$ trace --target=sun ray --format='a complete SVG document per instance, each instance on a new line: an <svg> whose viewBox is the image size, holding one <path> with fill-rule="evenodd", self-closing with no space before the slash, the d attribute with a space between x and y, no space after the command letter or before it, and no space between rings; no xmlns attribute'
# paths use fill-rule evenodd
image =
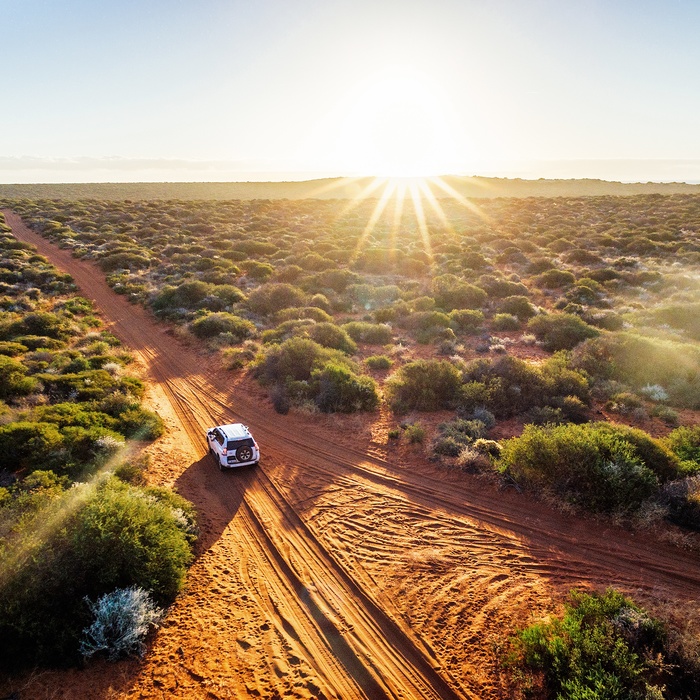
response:
<svg viewBox="0 0 700 700"><path fill-rule="evenodd" d="M394 203L394 213L390 235L390 247L392 251L396 251L396 245L403 214L404 205L407 189L405 182L400 182L395 180L394 183L396 193Z"/></svg>
<svg viewBox="0 0 700 700"><path fill-rule="evenodd" d="M430 240L430 236L424 212L419 189L416 181L411 181L408 186L414 209L416 215L417 223L423 244L424 250L430 261L431 268L434 262L434 259Z"/></svg>
<svg viewBox="0 0 700 700"><path fill-rule="evenodd" d="M369 220L358 241L354 251L350 259L351 264L357 260L365 243L371 234L388 203L397 185L387 180L381 197L378 201Z"/></svg>
<svg viewBox="0 0 700 700"><path fill-rule="evenodd" d="M95 491L113 475L115 466L134 454L134 445L127 443L90 477L88 481L76 483L57 498L45 506L35 515L32 529L7 541L0 570L0 582L4 582L7 577L24 565L50 536L64 526L65 522L75 513L94 495Z"/></svg>
<svg viewBox="0 0 700 700"><path fill-rule="evenodd" d="M342 209L335 219L339 219L346 215L356 208L367 199L368 199L373 192L383 185L386 185L388 179L384 178L375 178L368 183L364 190L351 199Z"/></svg>
<svg viewBox="0 0 700 700"><path fill-rule="evenodd" d="M452 225L448 219L442 207L429 186L427 181L423 181L419 186L420 191L434 212L442 223L445 229L453 239L458 237Z"/></svg>
<svg viewBox="0 0 700 700"><path fill-rule="evenodd" d="M313 190L308 194L308 198L315 198L323 194L325 194L334 190L339 189L353 185L366 178L359 177L343 177L328 183L326 183Z"/></svg>
<svg viewBox="0 0 700 700"><path fill-rule="evenodd" d="M480 218L488 223L492 223L491 217L487 214L477 205L459 193L451 186L445 182L443 178L439 177L433 177L428 179L431 184L434 184L452 197L456 201L474 213Z"/></svg>

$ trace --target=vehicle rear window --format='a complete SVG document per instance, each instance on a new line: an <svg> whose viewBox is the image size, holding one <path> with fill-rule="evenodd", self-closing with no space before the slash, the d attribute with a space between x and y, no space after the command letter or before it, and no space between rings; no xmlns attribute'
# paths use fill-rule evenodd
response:
<svg viewBox="0 0 700 700"><path fill-rule="evenodd" d="M227 450L234 450L240 447L245 446L254 447L254 442L252 438L243 438L245 439L233 440L229 440L227 444Z"/></svg>

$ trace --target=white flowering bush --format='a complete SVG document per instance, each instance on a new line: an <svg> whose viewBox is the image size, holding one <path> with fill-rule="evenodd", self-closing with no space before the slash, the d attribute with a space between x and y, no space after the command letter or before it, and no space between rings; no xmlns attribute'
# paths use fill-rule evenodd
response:
<svg viewBox="0 0 700 700"><path fill-rule="evenodd" d="M131 655L143 655L145 648L144 639L151 629L157 626L164 612L153 603L149 593L141 587L118 589L100 596L94 604L89 599L85 599L95 619L90 626L84 629L80 645L80 653L86 658L104 652L112 660Z"/></svg>

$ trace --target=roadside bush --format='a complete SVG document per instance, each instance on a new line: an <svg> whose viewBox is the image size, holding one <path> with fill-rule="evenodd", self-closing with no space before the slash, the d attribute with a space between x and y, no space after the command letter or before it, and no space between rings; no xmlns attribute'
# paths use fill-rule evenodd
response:
<svg viewBox="0 0 700 700"><path fill-rule="evenodd" d="M670 656L667 651L667 636L661 624L619 592L609 589L605 594L570 592L563 617L531 625L520 633L515 645L515 664L542 673L549 696L564 700L614 700L665 697L663 679L658 672L668 673L672 667Z"/></svg>
<svg viewBox="0 0 700 700"><path fill-rule="evenodd" d="M121 413L115 423L115 429L126 437L131 439L142 440L154 440L162 435L164 431L164 425L163 421L158 414L149 410L141 408L132 408Z"/></svg>
<svg viewBox="0 0 700 700"><path fill-rule="evenodd" d="M64 441L61 433L55 424L49 423L39 423L28 421L16 421L0 427L0 468L12 472L16 472L22 469L34 470L40 467L59 470L64 466L67 460L67 455L64 450Z"/></svg>
<svg viewBox="0 0 700 700"><path fill-rule="evenodd" d="M387 398L393 411L400 413L410 410L419 410L430 411L453 408L458 404L461 394L461 376L459 370L448 361L418 360L403 366L387 379L385 386Z"/></svg>
<svg viewBox="0 0 700 700"><path fill-rule="evenodd" d="M580 402L575 406L588 404L590 399L587 379L579 372L569 368L567 356L558 354L539 366L511 356L505 356L495 360L485 359L474 360L465 367L463 377L465 383L460 408L461 414L468 414L478 407L485 407L500 417L505 418L544 406L564 408L566 397L573 397Z"/></svg>
<svg viewBox="0 0 700 700"><path fill-rule="evenodd" d="M151 263L150 259L144 255L134 252L127 252L125 251L112 254L108 254L99 260L99 264L105 272L110 272L121 269L138 270L147 269Z"/></svg>
<svg viewBox="0 0 700 700"><path fill-rule="evenodd" d="M21 343L8 341L0 341L0 355L9 357L13 357L24 354L29 348Z"/></svg>
<svg viewBox="0 0 700 700"><path fill-rule="evenodd" d="M520 437L507 440L502 444L502 454L498 467L499 471L508 473L517 480L551 489L568 500L593 511L612 512L633 512L656 491L659 481L665 481L678 473L679 464L673 455L642 431L604 423L539 427L527 425Z"/></svg>
<svg viewBox="0 0 700 700"><path fill-rule="evenodd" d="M327 362L333 361L352 368L351 363L342 352L323 347L309 338L299 337L292 337L281 344L269 346L256 367L256 374L263 382L285 384L288 380L307 381L311 378L313 370L321 367Z"/></svg>
<svg viewBox="0 0 700 700"><path fill-rule="evenodd" d="M475 440L483 438L487 431L485 423L479 420L474 420L457 419L450 422L439 425L439 435L433 443L432 448L433 453L448 456L455 457L459 455L465 447L472 444Z"/></svg>
<svg viewBox="0 0 700 700"><path fill-rule="evenodd" d="M417 443L422 444L425 438L425 428L418 423L413 423L405 427L404 435L409 444L415 444Z"/></svg>
<svg viewBox="0 0 700 700"><path fill-rule="evenodd" d="M213 285L197 280L190 280L182 283L176 287L166 286L159 292L154 297L151 302L152 307L157 311L163 311L180 308L189 309L197 309L199 305L213 290Z"/></svg>
<svg viewBox="0 0 700 700"><path fill-rule="evenodd" d="M599 331L585 323L581 318L572 314L559 313L535 316L528 323L528 328L548 351L570 350L585 339L592 338L599 335Z"/></svg>
<svg viewBox="0 0 700 700"><path fill-rule="evenodd" d="M218 298L226 307L244 301L246 297L242 291L236 286L229 284L215 284L211 289L208 297Z"/></svg>
<svg viewBox="0 0 700 700"><path fill-rule="evenodd" d="M217 313L212 313L197 319L191 325L191 329L195 336L202 339L211 338L223 334L227 334L231 339L231 344L236 344L242 342L256 333L256 328L253 323L228 312L221 312Z"/></svg>
<svg viewBox="0 0 700 700"><path fill-rule="evenodd" d="M695 475L667 483L663 489L659 501L667 508L668 518L671 522L700 532L700 476Z"/></svg>
<svg viewBox="0 0 700 700"><path fill-rule="evenodd" d="M499 299L511 296L528 295L528 288L521 282L502 278L491 275L484 275L479 279L479 283L487 293L488 297L494 299Z"/></svg>
<svg viewBox="0 0 700 700"><path fill-rule="evenodd" d="M144 639L151 629L158 626L163 613L153 602L147 590L135 586L115 590L99 597L95 603L86 602L94 618L91 625L84 629L80 645L80 652L86 659L96 654L106 654L109 661L132 655L142 656L146 650Z"/></svg>
<svg viewBox="0 0 700 700"><path fill-rule="evenodd" d="M15 537L5 548L5 567L0 583L0 664L13 669L40 662L54 664L77 660L79 640L83 629L90 624L89 610L84 601L85 596L93 598L120 588L136 586L150 592L158 605L170 602L181 588L191 555L187 531L190 525L178 510L154 494L110 478L95 487L88 484L76 486L55 498L33 518L23 520ZM38 522L53 524L51 528L37 528ZM40 529L43 537L33 535Z"/></svg>

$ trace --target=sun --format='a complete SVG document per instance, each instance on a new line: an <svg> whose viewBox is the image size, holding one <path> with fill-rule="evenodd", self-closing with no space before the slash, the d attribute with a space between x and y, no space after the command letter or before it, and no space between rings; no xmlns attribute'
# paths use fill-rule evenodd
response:
<svg viewBox="0 0 700 700"><path fill-rule="evenodd" d="M456 136L446 101L437 84L420 71L404 66L394 66L376 73L349 96L336 131L336 159L349 174L397 178L425 177L444 174L450 171L455 151Z"/></svg>

